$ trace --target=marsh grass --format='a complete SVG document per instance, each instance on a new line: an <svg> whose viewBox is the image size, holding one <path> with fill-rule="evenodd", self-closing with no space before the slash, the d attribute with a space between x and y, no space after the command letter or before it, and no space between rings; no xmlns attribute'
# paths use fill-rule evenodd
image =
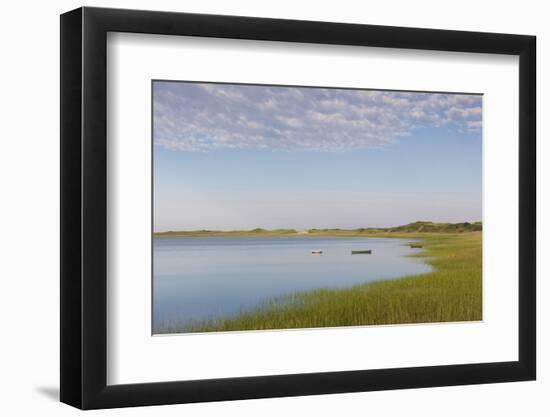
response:
<svg viewBox="0 0 550 417"><path fill-rule="evenodd" d="M482 240L481 231L450 234L439 234L391 233L392 237L411 238L422 242L423 250L413 255L422 258L434 268L433 272L390 280L380 280L343 289L320 289L292 294L267 300L251 311L243 311L236 315L215 319L178 325L165 326L159 333L231 331L325 327L464 321L477 321L482 319Z"/></svg>

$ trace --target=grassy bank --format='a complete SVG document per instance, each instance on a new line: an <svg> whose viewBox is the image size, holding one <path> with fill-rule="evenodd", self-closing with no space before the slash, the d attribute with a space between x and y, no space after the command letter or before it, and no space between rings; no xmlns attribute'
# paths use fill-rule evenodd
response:
<svg viewBox="0 0 550 417"><path fill-rule="evenodd" d="M434 272L392 280L378 281L355 286L348 289L322 289L294 294L269 300L253 311L243 312L235 316L187 325L183 328L176 325L166 328L161 332L195 332L300 328L438 322L482 320L482 232L445 233L390 232L386 231L372 235L399 237L421 240L425 250L415 255L423 258L434 267Z"/></svg>
<svg viewBox="0 0 550 417"><path fill-rule="evenodd" d="M173 231L159 232L154 233L154 237L246 237L291 236L303 237L308 236L313 237L317 236L344 237L356 236L361 237L365 237L391 234L394 235L405 233L458 233L482 231L482 222L442 223L438 223L423 221L418 221L408 224L394 227L382 228L375 228L371 227L367 228L345 229L336 228L316 229L311 229L299 231L292 229L276 229L272 230L257 228L249 230L232 230L230 231L208 230Z"/></svg>

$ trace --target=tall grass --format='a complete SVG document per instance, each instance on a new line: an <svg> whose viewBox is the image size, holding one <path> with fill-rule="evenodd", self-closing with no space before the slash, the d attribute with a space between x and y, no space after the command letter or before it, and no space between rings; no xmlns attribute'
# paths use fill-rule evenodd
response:
<svg viewBox="0 0 550 417"><path fill-rule="evenodd" d="M166 326L161 332L200 332L324 327L461 321L482 320L482 241L481 232L468 232L457 234L447 234L419 235L408 233L398 235L422 240L425 250L417 254L434 267L433 272L391 280L382 280L354 286L347 289L319 289L267 300L254 310L242 312L237 315L179 326Z"/></svg>

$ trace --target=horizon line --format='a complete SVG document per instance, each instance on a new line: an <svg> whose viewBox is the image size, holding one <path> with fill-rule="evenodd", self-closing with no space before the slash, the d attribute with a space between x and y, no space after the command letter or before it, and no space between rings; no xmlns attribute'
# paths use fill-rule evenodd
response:
<svg viewBox="0 0 550 417"><path fill-rule="evenodd" d="M288 227L270 228L256 227L248 229L175 229L171 229L160 231L152 231L155 233L200 232L240 232L263 231L267 232L280 231L297 231L295 232L318 230L334 230L353 231L363 229L363 230L374 229L388 229L413 225L419 223L424 223L438 225L446 225L475 224L483 224L482 220L455 222L437 222L431 221L419 220L408 223L391 226L361 226L352 228L338 227L322 227L298 228Z"/></svg>

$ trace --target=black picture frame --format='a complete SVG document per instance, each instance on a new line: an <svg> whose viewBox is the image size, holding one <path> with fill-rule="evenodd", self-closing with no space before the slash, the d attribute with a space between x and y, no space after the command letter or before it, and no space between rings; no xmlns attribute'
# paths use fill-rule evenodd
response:
<svg viewBox="0 0 550 417"><path fill-rule="evenodd" d="M89 409L290 396L534 380L536 376L536 93L536 38L532 36L334 23L164 12L93 8L83 7L61 15L61 310L61 379L61 401L82 409ZM328 44L514 55L519 56L519 315L519 361L471 364L263 376L107 386L107 179L106 42L108 32L120 32Z"/></svg>

